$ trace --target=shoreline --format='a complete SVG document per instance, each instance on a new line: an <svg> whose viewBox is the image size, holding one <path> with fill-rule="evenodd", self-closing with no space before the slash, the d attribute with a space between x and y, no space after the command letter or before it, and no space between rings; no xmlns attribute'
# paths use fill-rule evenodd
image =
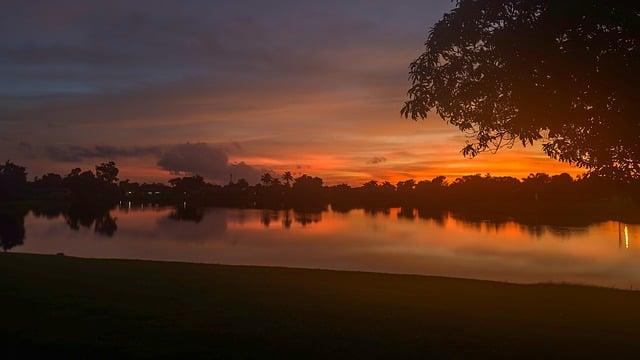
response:
<svg viewBox="0 0 640 360"><path fill-rule="evenodd" d="M391 272L364 270L338 269L275 265L238 264L172 260L133 258L117 258L89 257L69 255L62 253L38 253L18 252L12 251L10 252L0 252L0 256L4 255L57 257L70 259L109 262L130 262L171 264L188 266L193 265L249 269L258 271L263 270L277 270L312 271L333 273L362 274L367 274L385 276L413 277L420 278L450 280L471 281L519 286L561 286L590 288L631 292L640 292L640 289L628 288L595 284L584 283L565 281L546 281L524 282L488 279L469 277L414 273L398 272Z"/></svg>

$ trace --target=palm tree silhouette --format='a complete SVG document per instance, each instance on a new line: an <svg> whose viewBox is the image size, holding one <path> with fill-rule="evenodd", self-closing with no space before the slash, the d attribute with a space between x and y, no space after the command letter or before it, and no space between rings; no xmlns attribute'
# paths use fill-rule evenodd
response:
<svg viewBox="0 0 640 360"><path fill-rule="evenodd" d="M266 186L268 186L272 184L273 180L273 178L271 174L267 172L268 173L264 173L261 177L261 182Z"/></svg>
<svg viewBox="0 0 640 360"><path fill-rule="evenodd" d="M289 187L291 182L293 182L294 179L292 174L288 171L287 171L283 173L282 178L282 179L285 183L287 187Z"/></svg>

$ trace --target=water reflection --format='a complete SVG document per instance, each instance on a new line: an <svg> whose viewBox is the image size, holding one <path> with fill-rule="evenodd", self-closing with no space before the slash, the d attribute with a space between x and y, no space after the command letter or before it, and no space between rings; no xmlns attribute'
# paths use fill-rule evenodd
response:
<svg viewBox="0 0 640 360"><path fill-rule="evenodd" d="M131 258L204 262L289 266L445 275L512 281L567 281L600 284L610 286L640 286L640 249L634 248L634 241L640 233L640 226L610 221L578 225L574 222L568 225L518 222L512 219L490 219L430 210L406 208L394 209L261 210L251 209L199 208L183 204L177 207L165 207L151 204L139 205L126 203L114 207L77 205L59 207L51 204L29 209L0 210L0 239L3 250L42 253L63 253L77 256ZM110 241L95 241L107 237Z"/></svg>
<svg viewBox="0 0 640 360"><path fill-rule="evenodd" d="M26 236L25 218L30 210L34 216L52 220L63 218L69 229L77 231L83 228L88 228L93 229L96 234L108 237L112 237L116 232L118 228L117 219L111 215L113 207L108 205L99 206L94 204L90 205L84 204L64 204L66 205L44 203L35 205L29 208L20 205L12 207L0 207L0 243L4 251L23 244Z"/></svg>
<svg viewBox="0 0 640 360"><path fill-rule="evenodd" d="M294 221L302 225L303 227L310 224L319 223L322 219L322 212L298 211L294 211Z"/></svg>
<svg viewBox="0 0 640 360"><path fill-rule="evenodd" d="M0 244L3 250L6 251L12 248L23 244L25 237L25 226L24 221L27 211L22 209L13 209L11 212L6 209L0 209Z"/></svg>
<svg viewBox="0 0 640 360"><path fill-rule="evenodd" d="M543 237L549 234L559 237L579 236L587 232L592 223L581 223L577 225L546 225L535 223L522 223L509 218L486 219L472 215L413 208L365 208L361 209L288 210L256 209L237 209L233 222L244 225L249 214L256 212L260 213L259 221L266 229L277 225L284 229L290 229L293 223L303 226L319 223L323 220L323 213L327 212L346 215L362 212L366 217L388 219L394 213L397 220L412 222L418 221L425 222L444 228L448 220L455 219L457 227L467 228L478 232L503 233L524 232L531 237ZM118 229L118 218L112 213L153 212L163 213L168 210L167 219L175 221L186 221L198 224L202 222L208 209L201 207L193 207L186 204L174 207L161 206L157 204L135 204L129 203L111 206L105 205L72 204L61 206L53 204L41 204L28 209L22 208L0 209L0 230L2 234L3 244L7 249L21 244L24 239L24 219L30 210L35 217L53 220L62 217L69 228L76 231L82 228L93 229L96 234L112 237ZM618 222L618 233L619 247L629 248L629 225Z"/></svg>
<svg viewBox="0 0 640 360"><path fill-rule="evenodd" d="M274 210L264 209L266 210L262 210L261 222L264 226L268 228L271 224L273 222L279 222L280 218L280 212L275 210Z"/></svg>
<svg viewBox="0 0 640 360"><path fill-rule="evenodd" d="M203 220L205 213L204 208L198 207L188 207L186 204L181 207L177 207L172 210L168 216L168 218L172 220L183 221L189 221L199 223Z"/></svg>
<svg viewBox="0 0 640 360"><path fill-rule="evenodd" d="M363 209L365 214L375 217L375 216L380 215L387 217L390 216L391 210L390 208L367 208Z"/></svg>
<svg viewBox="0 0 640 360"><path fill-rule="evenodd" d="M102 236L111 237L115 234L118 228L117 222L117 218L113 216L111 212L114 207L109 204L96 204L74 203L58 205L54 204L38 204L31 208L32 213L36 216L43 216L48 219L63 218L70 229L78 231L82 228L92 229L97 234Z"/></svg>
<svg viewBox="0 0 640 360"><path fill-rule="evenodd" d="M631 240L640 237L640 227L626 224L618 223L618 244L619 248L624 249L629 249L632 245Z"/></svg>
<svg viewBox="0 0 640 360"><path fill-rule="evenodd" d="M398 219L402 219L413 220L415 219L415 209L413 208L400 208L400 210L397 214Z"/></svg>

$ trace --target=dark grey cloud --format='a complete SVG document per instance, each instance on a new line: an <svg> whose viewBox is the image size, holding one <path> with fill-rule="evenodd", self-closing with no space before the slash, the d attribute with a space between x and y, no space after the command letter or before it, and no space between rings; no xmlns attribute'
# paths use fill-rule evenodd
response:
<svg viewBox="0 0 640 360"><path fill-rule="evenodd" d="M60 162L79 163L85 160L116 160L124 158L133 158L150 157L158 159L156 165L162 169L175 173L197 174L216 182L226 182L231 174L236 179L243 178L251 183L258 182L261 174L265 171L242 162L230 163L227 153L241 150L242 146L236 142L216 145L204 143L189 143L167 146L169 145L137 146L126 147L106 145L85 146L73 145L35 145L22 141L18 145L23 155L33 159L42 158L52 161Z"/></svg>
<svg viewBox="0 0 640 360"><path fill-rule="evenodd" d="M227 155L223 149L204 143L187 143L174 146L165 151L156 164L162 169L176 173L181 173L198 174L210 180L218 182L225 182L229 180L230 174L236 179L244 178L250 183L257 183L263 171L247 164L243 162L237 163L230 163Z"/></svg>
<svg viewBox="0 0 640 360"><path fill-rule="evenodd" d="M387 159L384 157L378 156L376 156L372 158L366 161L368 162L365 163L370 164L377 164L386 162Z"/></svg>
<svg viewBox="0 0 640 360"><path fill-rule="evenodd" d="M19 146L21 150L27 157L34 158L45 158L53 161L66 162L80 162L87 159L109 159L126 158L150 156L161 156L163 150L163 146L143 146L121 147L105 145L98 145L90 147L74 145L45 145L41 146L35 145L25 142L21 142Z"/></svg>

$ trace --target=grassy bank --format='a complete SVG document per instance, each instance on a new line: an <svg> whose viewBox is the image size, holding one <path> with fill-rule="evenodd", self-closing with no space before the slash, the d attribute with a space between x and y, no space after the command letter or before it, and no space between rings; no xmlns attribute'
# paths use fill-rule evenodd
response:
<svg viewBox="0 0 640 360"><path fill-rule="evenodd" d="M640 350L640 293L590 287L555 285L519 285L473 280L366 273L139 261L78 259L69 257L16 254L0 254L0 290L2 354L30 354L103 356L170 357L184 354L206 357L265 357L283 355L322 357L333 355L364 357L477 355L535 357L550 356L565 357L633 354Z"/></svg>

